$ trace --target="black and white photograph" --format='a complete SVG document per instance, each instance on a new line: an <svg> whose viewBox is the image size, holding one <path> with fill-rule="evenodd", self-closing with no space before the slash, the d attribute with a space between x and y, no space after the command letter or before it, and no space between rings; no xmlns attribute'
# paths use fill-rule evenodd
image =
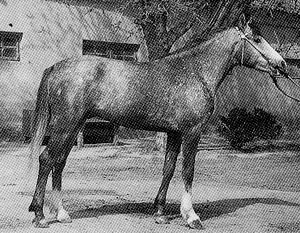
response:
<svg viewBox="0 0 300 233"><path fill-rule="evenodd" d="M0 0L0 233L189 233L300 233L300 1L294 0Z"/></svg>

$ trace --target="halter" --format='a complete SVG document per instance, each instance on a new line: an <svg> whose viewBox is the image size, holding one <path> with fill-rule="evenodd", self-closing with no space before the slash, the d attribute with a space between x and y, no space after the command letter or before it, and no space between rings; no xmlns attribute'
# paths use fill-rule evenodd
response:
<svg viewBox="0 0 300 233"><path fill-rule="evenodd" d="M243 65L244 58L245 42L246 41L256 50L257 50L264 59L269 63L269 60L267 56L261 52L259 48L257 48L257 46L251 42L252 41L247 38L247 36L248 34L243 33L237 26L236 29L238 31L242 41L243 39L244 41L244 43L242 48L242 52L241 65Z"/></svg>
<svg viewBox="0 0 300 233"><path fill-rule="evenodd" d="M236 29L238 31L241 38L244 42L243 45L242 50L241 65L243 65L244 55L245 45L245 41L247 41L254 49L258 51L263 58L269 63L270 63L269 60L266 55L264 55L256 45L251 42L252 41L247 38L247 34L243 33L237 26ZM287 94L287 93L283 91L281 87L279 87L276 77L279 75L270 75L277 89L281 92L286 96L290 98L299 103L300 103L300 100ZM290 81L296 86L300 89L300 85L295 82L287 73L282 72L279 70L280 77L282 75Z"/></svg>

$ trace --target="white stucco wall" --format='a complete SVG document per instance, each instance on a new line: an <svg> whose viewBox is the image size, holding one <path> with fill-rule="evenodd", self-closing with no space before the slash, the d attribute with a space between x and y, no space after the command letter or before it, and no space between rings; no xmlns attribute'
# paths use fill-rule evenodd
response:
<svg viewBox="0 0 300 233"><path fill-rule="evenodd" d="M5 122L21 123L22 109L26 107L31 107L36 97L36 92L44 69L63 59L73 56L81 56L82 40L87 39L141 44L138 56L140 61L147 60L147 50L142 38L141 31L127 18L117 13L80 5L68 5L56 1L36 0L0 0L0 31L6 31L23 32L23 37L20 45L21 61L8 61L0 60L0 118L6 117ZM270 80L266 81L266 76L256 72L251 72L238 68L236 72L236 79L231 77L223 85L220 91L221 95L219 103L220 113L225 113L235 106L263 107L278 115L282 118L291 118L297 120L300 115L300 110L297 104L279 93ZM274 29L281 40L287 44L294 42L298 31L292 28L283 30L269 24L262 28L263 34L270 43L275 46L277 42L274 33ZM289 93L299 97L298 90L281 80L281 84ZM181 46L192 32L188 32L186 37L178 41L177 46ZM240 76L251 76L246 80L242 80ZM299 52L299 48L296 45L292 48ZM293 57L289 51L288 57ZM249 88L245 90L244 85Z"/></svg>
<svg viewBox="0 0 300 233"><path fill-rule="evenodd" d="M0 60L0 107L4 104L5 108L17 115L21 116L23 109L28 101L33 102L36 96L36 92L44 69L63 59L74 56L80 56L82 53L82 40L85 39L129 43L143 43L141 34L137 27L128 19L117 13L81 6L76 6L68 5L56 2L41 0L8 0L4 1L0 1L0 31L5 31L22 32L23 36L20 46L21 61L10 61ZM145 46L142 44L137 57L142 61L147 59ZM15 121L20 122L20 119L9 119L9 121Z"/></svg>

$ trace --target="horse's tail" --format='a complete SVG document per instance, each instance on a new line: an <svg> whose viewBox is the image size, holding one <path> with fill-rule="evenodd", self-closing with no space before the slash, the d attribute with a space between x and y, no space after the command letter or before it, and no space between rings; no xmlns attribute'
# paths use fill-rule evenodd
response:
<svg viewBox="0 0 300 233"><path fill-rule="evenodd" d="M48 77L54 67L50 67L45 70L39 87L37 96L36 105L34 113L34 118L32 126L32 137L31 141L30 150L29 161L27 169L27 177L30 178L32 174L32 170L38 170L34 169L38 163L39 153L40 155L42 143L46 132L47 127L49 124L51 115L49 105L49 90Z"/></svg>

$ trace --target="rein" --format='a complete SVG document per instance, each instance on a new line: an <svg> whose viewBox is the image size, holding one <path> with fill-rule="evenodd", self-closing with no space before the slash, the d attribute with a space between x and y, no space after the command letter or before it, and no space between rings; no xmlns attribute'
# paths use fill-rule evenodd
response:
<svg viewBox="0 0 300 233"><path fill-rule="evenodd" d="M300 85L295 82L288 74L279 70L280 75L270 75L277 89L284 95L299 103L300 103L300 99L293 97L288 94L279 86L276 78L283 76L283 77L288 79L291 82L297 87L300 88ZM256 50L257 50L264 59L269 62L269 59L248 39L244 33L241 33L240 36L242 40L246 41ZM244 55L245 44L244 42L242 49L241 65L243 65ZM240 32L241 32L238 28L236 29Z"/></svg>
<svg viewBox="0 0 300 233"><path fill-rule="evenodd" d="M245 34L242 32L237 28L236 28L240 34L241 39L248 42L255 50L257 50L264 59L269 62L269 61L268 57L261 52L260 49L256 48L258 47L256 46L247 38L246 34ZM244 55L245 43L244 43L242 48L242 52L241 65L243 65Z"/></svg>
<svg viewBox="0 0 300 233"><path fill-rule="evenodd" d="M278 84L276 77L277 76L271 76L271 77L273 81L273 82L278 90L284 95L293 100L299 103L300 103L300 100L296 98L291 96L284 91L282 89ZM289 77L288 80L292 81L292 79L288 76L286 77Z"/></svg>
<svg viewBox="0 0 300 233"><path fill-rule="evenodd" d="M271 75L271 77L273 81L273 82L278 90L284 95L299 103L300 103L300 100L296 98L291 96L284 91L282 89L278 84L277 80L278 76L274 75ZM285 73L281 73L282 77L283 76L293 83L296 87L300 88L300 85L295 82L289 75ZM281 77L280 75L279 77Z"/></svg>

